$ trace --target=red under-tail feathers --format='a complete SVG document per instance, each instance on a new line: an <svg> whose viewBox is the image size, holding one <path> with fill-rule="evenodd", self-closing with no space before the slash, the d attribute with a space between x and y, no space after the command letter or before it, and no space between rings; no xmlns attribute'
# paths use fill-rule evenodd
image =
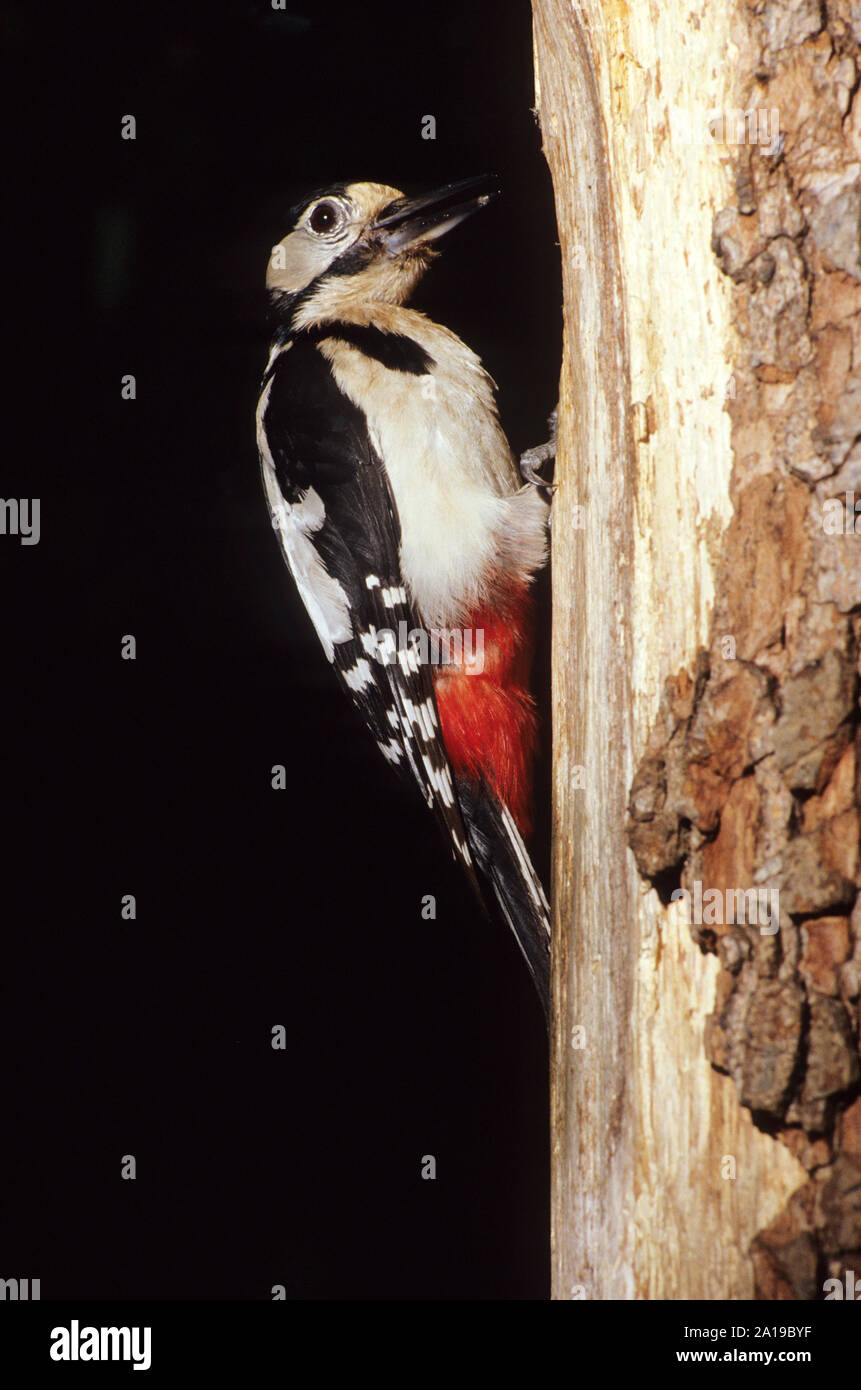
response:
<svg viewBox="0 0 861 1390"><path fill-rule="evenodd" d="M508 601L500 604L495 596L493 610L475 609L463 626L476 634L483 631L483 639L476 637L472 645L475 660L458 665L434 667L435 688L443 738L455 774L475 779L483 776L512 815L522 835L528 836L532 827L532 775L537 742L537 722L534 701L528 689L532 650L533 599L526 585L509 591Z"/></svg>

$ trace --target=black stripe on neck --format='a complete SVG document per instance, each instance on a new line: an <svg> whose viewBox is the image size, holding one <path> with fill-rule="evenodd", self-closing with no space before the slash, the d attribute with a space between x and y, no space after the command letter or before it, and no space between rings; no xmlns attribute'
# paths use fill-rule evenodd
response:
<svg viewBox="0 0 861 1390"><path fill-rule="evenodd" d="M373 325L361 325L339 320L312 326L298 331L296 336L315 342L333 338L355 347L366 356L378 361L388 369L415 375L427 375L436 364L434 358L414 340L406 335L386 332Z"/></svg>

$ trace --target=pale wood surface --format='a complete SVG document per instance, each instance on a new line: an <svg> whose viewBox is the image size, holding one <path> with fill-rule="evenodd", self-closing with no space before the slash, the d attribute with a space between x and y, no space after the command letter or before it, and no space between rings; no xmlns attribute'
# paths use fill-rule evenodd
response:
<svg viewBox="0 0 861 1390"><path fill-rule="evenodd" d="M699 955L684 924L639 879L624 836L627 795L666 677L692 661L706 641L717 549L728 519L731 454L724 397L734 358L728 294L710 248L711 216L728 199L728 161L705 144L705 116L733 104L723 75L730 71L730 22L721 5L534 0L536 101L555 187L563 267L565 332L553 530L555 1032L552 1059L552 1148L553 1298L744 1298L752 1295L748 1242L779 1211L806 1175L787 1150L755 1129L728 1079L713 1072L704 1055L703 1026L713 1002L716 961ZM689 119L693 140L673 134L666 113ZM735 1159L735 1179L721 1176L725 1156ZM572 1047L572 1029L585 1029L585 1047Z"/></svg>

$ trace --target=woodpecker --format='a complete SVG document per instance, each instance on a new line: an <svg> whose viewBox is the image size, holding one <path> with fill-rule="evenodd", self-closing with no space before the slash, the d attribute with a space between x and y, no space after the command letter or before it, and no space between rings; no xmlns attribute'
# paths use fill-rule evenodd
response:
<svg viewBox="0 0 861 1390"><path fill-rule="evenodd" d="M257 407L257 443L272 526L325 653L389 763L417 788L442 828L485 910L497 903L524 956L548 1016L550 911L524 842L531 829L531 785L537 718L528 683L532 643L532 580L547 558L548 503L536 474L524 485L497 415L493 382L476 355L453 333L405 304L436 254L438 239L490 200L498 190L489 179L473 179L410 200L396 188L368 182L335 185L312 196L291 213L289 232L272 248L266 280L275 331Z"/></svg>

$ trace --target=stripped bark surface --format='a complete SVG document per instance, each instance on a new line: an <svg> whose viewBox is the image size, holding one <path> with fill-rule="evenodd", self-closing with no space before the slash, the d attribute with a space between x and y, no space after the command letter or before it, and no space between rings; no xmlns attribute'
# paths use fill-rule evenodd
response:
<svg viewBox="0 0 861 1390"><path fill-rule="evenodd" d="M563 269L565 336L554 518L554 828L553 1297L821 1298L824 1278L861 1264L861 1109L858 1048L861 939L858 815L861 781L857 710L861 551L846 493L861 497L861 105L858 89L860 25L854 0L742 0L723 8L692 0L662 8L643 0L534 0L537 115L554 181ZM759 889L780 892L775 922L727 921L726 904ZM721 919L686 923L673 891L721 892ZM755 122L738 137L731 124L747 111Z"/></svg>
<svg viewBox="0 0 861 1390"><path fill-rule="evenodd" d="M714 897L690 929L697 944L721 962L716 1001L705 1035L711 1065L732 1077L741 1104L800 1160L810 1178L752 1242L757 1294L767 1298L821 1298L824 1279L858 1267L861 1254L861 1059L859 1055L859 992L861 981L859 644L861 609L861 487L861 11L847 0L742 5L735 23L742 65L742 107L777 114L774 139L735 152L734 195L713 217L713 253L730 284L738 345L727 406L732 423L732 517L724 542L708 644L695 665L672 676L632 788L628 834L641 872L668 898L675 886ZM766 891L780 907L775 927L726 913L726 893L743 888Z"/></svg>

